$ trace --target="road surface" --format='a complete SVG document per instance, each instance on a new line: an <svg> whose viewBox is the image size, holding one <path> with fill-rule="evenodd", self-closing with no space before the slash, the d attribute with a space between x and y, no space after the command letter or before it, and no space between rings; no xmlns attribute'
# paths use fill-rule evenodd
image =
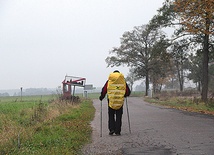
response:
<svg viewBox="0 0 214 155"><path fill-rule="evenodd" d="M95 117L91 124L93 128L92 139L92 143L85 146L82 151L84 155L214 155L214 116L205 115L196 113L191 113L150 104L143 101L143 98L134 97L127 98L131 129L131 134L129 130L126 104L124 104L123 113L123 120L121 136L112 136L108 135L108 125L107 102L105 98L102 102L102 137L100 137L100 106L100 100L94 100L93 103L96 109Z"/></svg>

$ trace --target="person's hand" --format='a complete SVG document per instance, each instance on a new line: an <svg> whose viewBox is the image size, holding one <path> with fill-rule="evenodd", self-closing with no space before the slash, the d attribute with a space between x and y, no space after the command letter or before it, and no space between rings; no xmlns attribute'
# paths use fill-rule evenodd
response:
<svg viewBox="0 0 214 155"><path fill-rule="evenodd" d="M103 100L102 96L100 96L99 99L101 102Z"/></svg>

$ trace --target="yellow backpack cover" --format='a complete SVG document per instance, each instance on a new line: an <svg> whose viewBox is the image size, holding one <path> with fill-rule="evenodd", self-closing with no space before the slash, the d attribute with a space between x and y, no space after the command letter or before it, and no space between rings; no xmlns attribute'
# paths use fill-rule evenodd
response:
<svg viewBox="0 0 214 155"><path fill-rule="evenodd" d="M117 110L121 108L123 106L124 102L124 97L126 90L126 84L125 79L123 74L118 72L113 72L115 73L111 73L108 78L108 82L107 91L109 102L109 106L113 109Z"/></svg>

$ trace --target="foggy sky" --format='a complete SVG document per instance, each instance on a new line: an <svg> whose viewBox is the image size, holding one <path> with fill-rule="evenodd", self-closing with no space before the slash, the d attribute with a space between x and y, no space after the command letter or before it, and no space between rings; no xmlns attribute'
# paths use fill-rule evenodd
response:
<svg viewBox="0 0 214 155"><path fill-rule="evenodd" d="M66 75L84 77L87 84L93 84L94 87L102 87L108 78L109 73L117 69L126 76L129 70L126 66L122 67L107 68L105 60L112 48L120 46L120 38L124 32L133 30L133 26L139 26L144 24L148 24L149 20L156 14L156 10L161 7L164 0L0 0L0 65L0 89L19 89L20 87L27 88L55 88L60 85Z"/></svg>

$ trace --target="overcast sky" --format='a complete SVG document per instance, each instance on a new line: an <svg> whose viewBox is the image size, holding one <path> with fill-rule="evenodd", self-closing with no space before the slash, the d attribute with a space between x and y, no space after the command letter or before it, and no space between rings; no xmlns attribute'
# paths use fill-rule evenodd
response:
<svg viewBox="0 0 214 155"><path fill-rule="evenodd" d="M20 87L27 88L55 88L61 85L65 75L85 77L87 84L93 84L94 87L102 87L108 78L109 73L117 69L126 76L128 72L129 68L125 67L120 67L108 68L105 60L112 48L120 46L120 38L124 32L133 30L133 26L139 26L148 23L151 18L157 13L157 9L161 7L164 0L0 0L0 85L0 89L19 89Z"/></svg>

